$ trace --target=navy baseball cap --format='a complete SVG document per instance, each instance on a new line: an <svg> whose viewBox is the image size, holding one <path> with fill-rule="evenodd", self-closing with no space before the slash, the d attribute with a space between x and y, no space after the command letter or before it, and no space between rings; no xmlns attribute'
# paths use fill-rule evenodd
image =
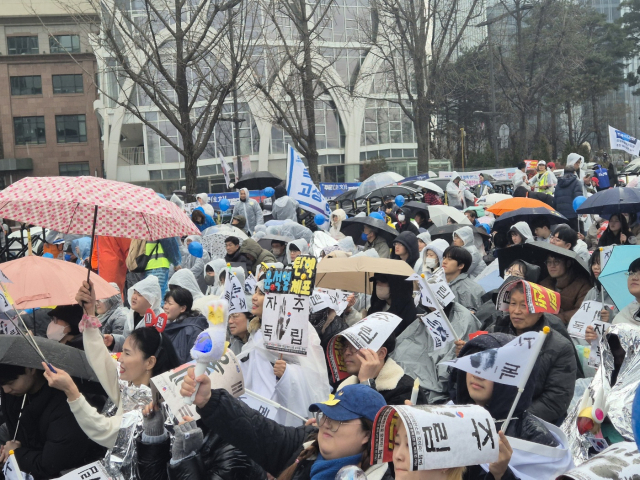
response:
<svg viewBox="0 0 640 480"><path fill-rule="evenodd" d="M347 421L361 418L365 418L374 421L377 414L386 404L384 397L374 389L366 385L359 384L345 386L334 395L332 394L327 401L313 404L309 407L309 411L314 412L321 411L328 417L333 420L340 421Z"/></svg>

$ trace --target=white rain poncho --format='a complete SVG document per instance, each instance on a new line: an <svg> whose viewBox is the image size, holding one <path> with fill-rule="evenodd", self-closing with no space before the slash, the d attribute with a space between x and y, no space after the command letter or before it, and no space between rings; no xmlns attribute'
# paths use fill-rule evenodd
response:
<svg viewBox="0 0 640 480"><path fill-rule="evenodd" d="M250 198L250 193L248 189L244 188L239 190L240 192L244 191L246 195L246 201L239 201L234 205L233 212L233 216L239 215L243 215L246 221L245 230L251 232L253 232L257 225L264 224L263 212L259 204L256 200Z"/></svg>
<svg viewBox="0 0 640 480"><path fill-rule="evenodd" d="M185 269L181 269L174 273L172 277L169 280L168 285L175 285L189 290L192 295L194 301L204 296L200 289L200 288L192 271Z"/></svg>
<svg viewBox="0 0 640 480"><path fill-rule="evenodd" d="M156 315L162 312L161 307L162 296L158 278L154 276L149 276L130 287L127 292L128 299L132 298L134 291L138 292L142 296L150 303L152 309ZM134 311L130 309L127 312L127 316L124 327L124 331L122 335L113 335L114 339L113 353L121 352L124 341L129 334L136 328L142 327L143 321L139 321L138 325L134 325Z"/></svg>
<svg viewBox="0 0 640 480"><path fill-rule="evenodd" d="M347 217L346 212L342 209L336 209L331 213L330 222L331 226L329 230L329 235L335 239L338 240L345 238L345 235L340 231L342 223ZM337 216L337 221L334 221L334 216Z"/></svg>
<svg viewBox="0 0 640 480"><path fill-rule="evenodd" d="M291 220L285 220L282 224L277 227L277 230L274 230L270 227L267 231L271 234L275 234L290 237L296 239L304 238L307 243L311 243L312 238L313 234L310 229Z"/></svg>
<svg viewBox="0 0 640 480"><path fill-rule="evenodd" d="M319 258L322 251L325 247L332 246L337 246L338 242L327 233L322 231L317 231L313 233L313 237L311 242L310 249L311 254L317 258Z"/></svg>
<svg viewBox="0 0 640 480"><path fill-rule="evenodd" d="M201 193L196 195L196 199L198 200L202 200L204 204L200 204L200 202L198 202L198 206L201 206L203 209L205 214L210 216L212 218L216 217L215 216L215 211L213 207L209 202L209 198L208 194L204 193Z"/></svg>
<svg viewBox="0 0 640 480"><path fill-rule="evenodd" d="M514 231L514 230L518 233L525 239L525 243L529 243L534 241L534 236L528 224L524 221L520 221L513 225L509 230L509 232Z"/></svg>
<svg viewBox="0 0 640 480"><path fill-rule="evenodd" d="M468 270L467 273L470 278L474 278L482 272L486 266L482 257L475 245L474 238L474 233L471 227L466 226L454 231L453 235L459 237L464 243L464 247L472 256L472 262L471 266Z"/></svg>
<svg viewBox="0 0 640 480"><path fill-rule="evenodd" d="M293 243L300 251L300 255L309 255L309 247L305 239L298 239L292 241L287 244L286 251L287 261L290 266L293 262L290 252L290 247Z"/></svg>
<svg viewBox="0 0 640 480"><path fill-rule="evenodd" d="M102 334L122 334L123 332L128 310L122 305L122 297L118 285L110 281L110 285L115 288L118 292L117 294L101 301L108 310L104 313L97 316L103 326L99 327Z"/></svg>
<svg viewBox="0 0 640 480"><path fill-rule="evenodd" d="M185 205L183 201L175 194L172 194L171 198L170 196L170 201L176 205L182 210L184 211Z"/></svg>
<svg viewBox="0 0 640 480"><path fill-rule="evenodd" d="M292 198L286 195L277 199L273 202L272 211L272 218L275 220L285 220L289 219L297 222L297 213L298 203Z"/></svg>
<svg viewBox="0 0 640 480"><path fill-rule="evenodd" d="M222 271L226 266L227 262L223 259L217 258L206 264L205 269L204 275L207 275L206 268L209 267L214 271L215 276L214 285L209 287L205 295L212 295L218 297L224 294L224 288L220 281L219 276Z"/></svg>
<svg viewBox="0 0 640 480"><path fill-rule="evenodd" d="M448 205L453 207L460 208L464 206L463 194L461 189L454 182L455 178L460 178L460 176L456 171L452 172L452 173L450 182L446 185L446 190Z"/></svg>

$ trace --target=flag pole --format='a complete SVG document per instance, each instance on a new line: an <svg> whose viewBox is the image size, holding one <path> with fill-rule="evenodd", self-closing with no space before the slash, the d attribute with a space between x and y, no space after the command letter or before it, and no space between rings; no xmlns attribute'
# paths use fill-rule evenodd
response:
<svg viewBox="0 0 640 480"><path fill-rule="evenodd" d="M436 309L440 314L453 334L457 342L461 339L452 326L449 320L436 296L432 290L428 282L424 276L424 274L421 274L421 278L426 286L430 294L436 305Z"/></svg>
<svg viewBox="0 0 640 480"><path fill-rule="evenodd" d="M308 419L296 413L289 409L288 409L274 401L267 398L245 388L245 393L257 399L274 407L282 410L300 419L305 423Z"/></svg>
<svg viewBox="0 0 640 480"><path fill-rule="evenodd" d="M506 419L503 423L501 428L502 432L506 434L506 431L513 416L516 407L523 392L532 370L538 357L545 340L546 340L547 336L551 330L547 325L542 330L542 335L540 335L533 348L535 353L530 358L530 360L523 372L518 388L517 394Z"/></svg>

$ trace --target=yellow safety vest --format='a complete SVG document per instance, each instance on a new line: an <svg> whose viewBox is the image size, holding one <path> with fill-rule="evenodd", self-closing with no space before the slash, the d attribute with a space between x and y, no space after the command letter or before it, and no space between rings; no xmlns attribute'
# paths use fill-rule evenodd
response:
<svg viewBox="0 0 640 480"><path fill-rule="evenodd" d="M548 189L540 189L539 187L548 185L548 177L549 173L547 170L539 179L537 183L536 191L541 193L545 193L550 195L553 193Z"/></svg>
<svg viewBox="0 0 640 480"><path fill-rule="evenodd" d="M147 265L146 270L150 270L158 268L170 268L170 263L159 241L157 242L146 242L145 254L151 257Z"/></svg>

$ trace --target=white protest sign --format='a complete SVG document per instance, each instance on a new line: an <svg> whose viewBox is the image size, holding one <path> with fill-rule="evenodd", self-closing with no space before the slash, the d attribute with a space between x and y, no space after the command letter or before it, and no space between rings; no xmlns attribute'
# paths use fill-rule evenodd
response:
<svg viewBox="0 0 640 480"><path fill-rule="evenodd" d="M227 270L225 285L225 292L224 299L228 302L229 306L228 313L230 314L249 311L248 305L247 305L244 291L244 287L234 272Z"/></svg>
<svg viewBox="0 0 640 480"><path fill-rule="evenodd" d="M10 279L0 270L0 282L3 283L12 283Z"/></svg>
<svg viewBox="0 0 640 480"><path fill-rule="evenodd" d="M424 278L417 274L414 274L408 277L407 277L406 281L417 281L420 291L420 302L425 306L431 308L436 308L435 301L431 296L431 294L425 282Z"/></svg>
<svg viewBox="0 0 640 480"><path fill-rule="evenodd" d="M326 293L331 299L334 304L331 308L336 311L336 315L340 316L345 311L348 306L348 298L350 295L350 293L337 289L331 289L316 287L313 292ZM311 301L313 306L313 298Z"/></svg>
<svg viewBox="0 0 640 480"><path fill-rule="evenodd" d="M12 305L13 301L7 291L3 289L3 291L0 291L0 312L6 312L14 309L13 308Z"/></svg>
<svg viewBox="0 0 640 480"><path fill-rule="evenodd" d="M540 332L525 332L507 344L499 348L490 349L448 361L441 362L440 365L449 365L487 380L514 386L518 386L525 376L528 365L532 365L540 350L535 348L540 336L545 334Z"/></svg>
<svg viewBox="0 0 640 480"><path fill-rule="evenodd" d="M634 137L609 125L608 125L610 146L611 150L621 150L635 156L640 155L640 142Z"/></svg>
<svg viewBox="0 0 640 480"><path fill-rule="evenodd" d="M583 339L585 338L585 332L587 327L593 324L594 321L599 320L600 316L600 312L602 309L602 303L595 301L585 301L572 317L567 329L570 336Z"/></svg>
<svg viewBox="0 0 640 480"><path fill-rule="evenodd" d="M0 334L5 335L18 335L20 334L16 326L12 321L0 319Z"/></svg>
<svg viewBox="0 0 640 480"><path fill-rule="evenodd" d="M196 420L200 418L196 411L195 405L186 405L183 398L180 394L180 387L188 369L194 366L196 362L190 362L170 371L166 372L151 379L151 385L159 394L177 419L182 420L183 416L191 416ZM232 351L228 349L218 362L208 364L207 373L211 380L212 388L221 388L226 390L235 397L241 396L244 392L244 378L238 361Z"/></svg>
<svg viewBox="0 0 640 480"><path fill-rule="evenodd" d="M246 295L252 295L255 293L255 289L257 284L257 280L254 275L251 273L246 277L245 281L244 290Z"/></svg>
<svg viewBox="0 0 640 480"><path fill-rule="evenodd" d="M14 456L12 455L5 463L3 468L4 480L33 480L32 476L26 473L20 471Z"/></svg>
<svg viewBox="0 0 640 480"><path fill-rule="evenodd" d="M609 246L603 247L599 247L600 251L600 271L604 270L605 267L612 254L613 250L613 245Z"/></svg>
<svg viewBox="0 0 640 480"><path fill-rule="evenodd" d="M411 471L430 470L496 462L499 455L499 439L493 419L487 410L477 405L423 405L419 406L386 406L378 414L373 429L375 435L372 444L372 458L374 463L392 462L395 432L400 421L404 425L408 439L409 467Z"/></svg>
<svg viewBox="0 0 640 480"><path fill-rule="evenodd" d="M635 442L622 442L616 443L577 467L563 474L563 477L571 480L630 480L636 478L638 473L640 461L640 454L637 446Z"/></svg>
<svg viewBox="0 0 640 480"><path fill-rule="evenodd" d="M246 392L238 398L253 409L259 412L263 416L272 420L274 420L278 412L278 408L268 403L264 402Z"/></svg>
<svg viewBox="0 0 640 480"><path fill-rule="evenodd" d="M445 307L455 300L455 295L450 288L446 280L443 268L438 268L427 280L432 291L442 306Z"/></svg>
<svg viewBox="0 0 640 480"><path fill-rule="evenodd" d="M432 338L434 345L433 351L437 351L443 349L447 349L452 346L455 339L455 336L450 327L448 322L441 316L440 312L437 310L431 313L420 317Z"/></svg>
<svg viewBox="0 0 640 480"><path fill-rule="evenodd" d="M592 323L595 333L598 335L598 339L591 341L590 354L587 362L588 366L590 366L595 368L599 367L601 360L601 351L600 342L602 338L608 329L612 325L610 324L597 320Z"/></svg>
<svg viewBox="0 0 640 480"><path fill-rule="evenodd" d="M303 355L307 354L309 328L313 328L309 322L309 296L288 294L276 294L268 293L264 301L262 327L265 348L276 352Z"/></svg>
<svg viewBox="0 0 640 480"><path fill-rule="evenodd" d="M89 464L72 471L57 479L58 480L111 480L104 466L100 461L96 461L96 462Z"/></svg>

